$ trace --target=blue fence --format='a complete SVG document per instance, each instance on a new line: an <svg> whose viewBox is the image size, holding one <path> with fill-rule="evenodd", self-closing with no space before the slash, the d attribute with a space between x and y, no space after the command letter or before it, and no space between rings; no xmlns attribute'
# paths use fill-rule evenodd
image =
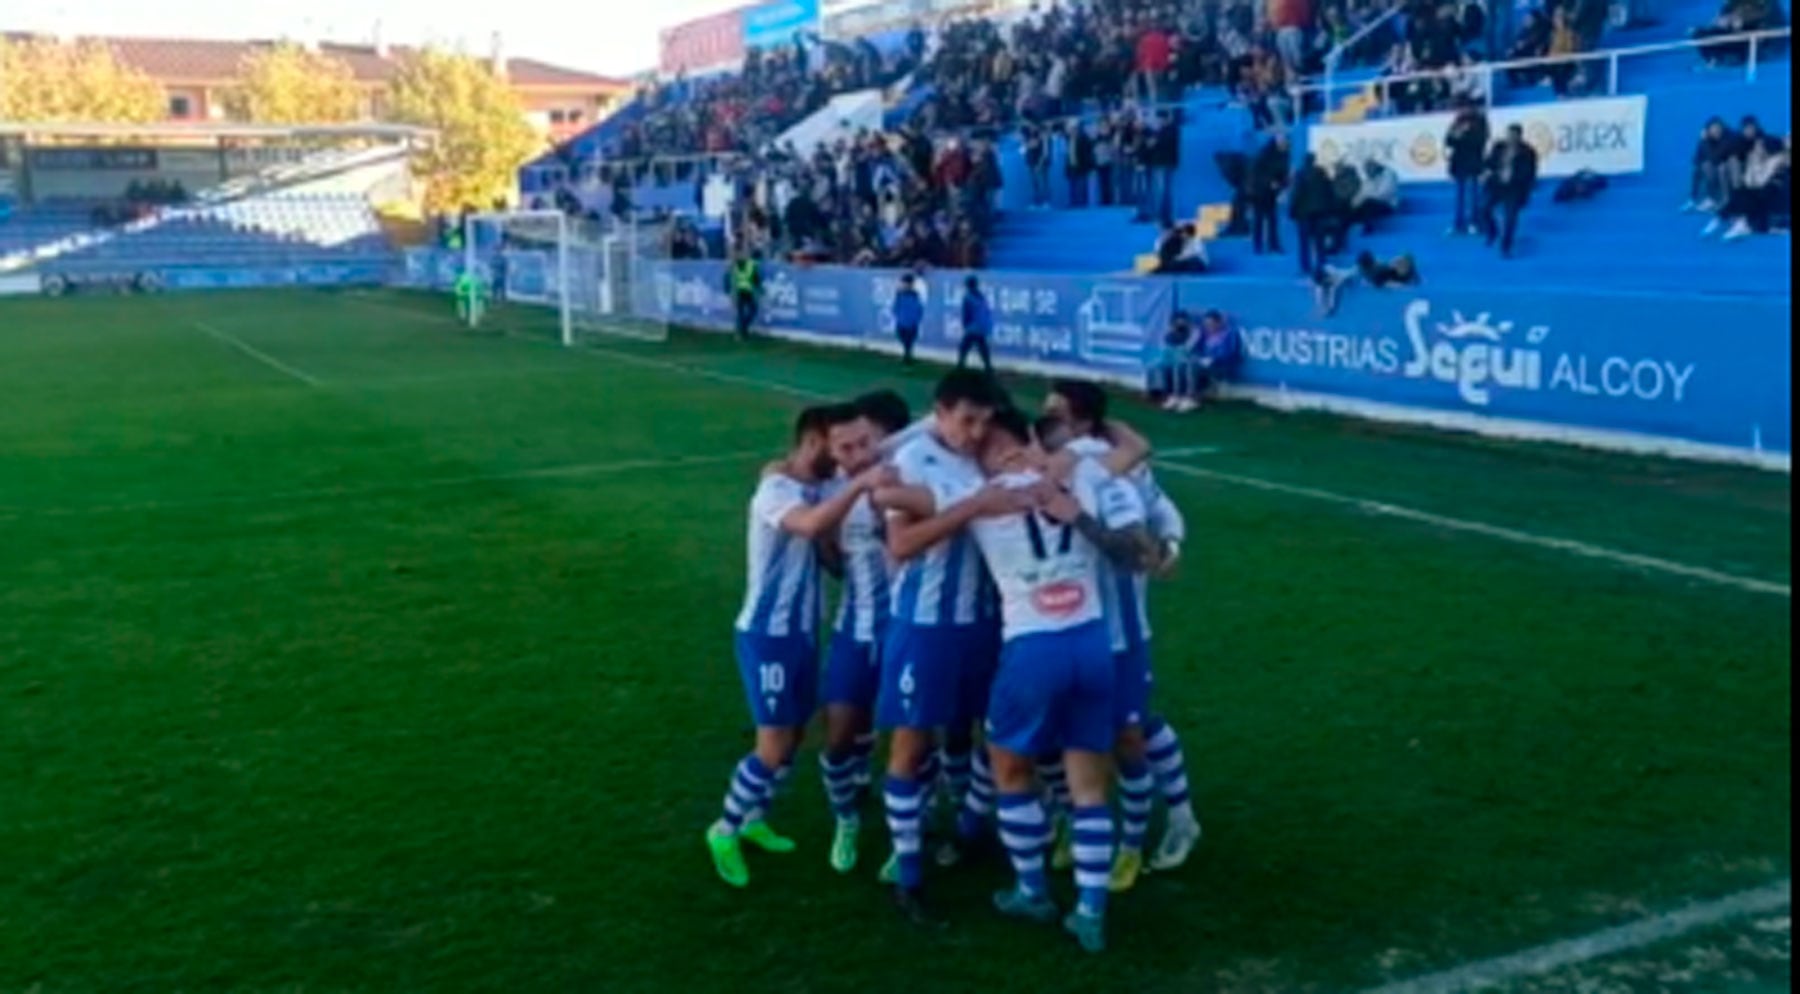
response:
<svg viewBox="0 0 1800 994"><path fill-rule="evenodd" d="M1175 280L979 273L995 315L995 358L1015 368L1136 382L1174 310L1220 309L1234 317L1245 337L1244 387L1295 402L1483 430L1612 444L1628 435L1671 443L1654 447L1755 455L1780 464L1791 450L1790 303L1787 299L1545 292L1350 288L1335 316L1320 317L1311 290L1301 284L1223 279ZM892 347L891 305L898 272L773 266L767 271L762 324L784 334L855 347ZM721 261L651 263L635 288L635 312L698 328L727 329L732 319ZM922 279L927 317L920 344L927 351L951 350L959 338L963 273L937 272ZM446 287L457 261L427 254L408 260L410 284Z"/></svg>

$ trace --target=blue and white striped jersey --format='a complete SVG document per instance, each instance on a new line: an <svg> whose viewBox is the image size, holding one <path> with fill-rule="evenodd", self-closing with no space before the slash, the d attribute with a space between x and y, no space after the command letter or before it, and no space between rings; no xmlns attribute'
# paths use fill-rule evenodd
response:
<svg viewBox="0 0 1800 994"><path fill-rule="evenodd" d="M1113 651L1117 653L1147 645L1151 637L1148 603L1149 577L1144 573L1121 570L1104 561L1101 567L1103 577L1102 592ZM1138 510L1133 520L1099 520L1108 528L1125 527L1132 524L1150 524L1153 536L1179 541L1181 536L1163 536L1158 529L1159 517L1166 521L1171 511L1179 528L1180 514L1157 485L1149 466L1142 466L1121 479L1133 488L1137 496ZM1070 443L1069 450L1083 457L1078 466L1093 468L1084 472L1108 473L1098 460L1112 450L1109 444L1097 438L1082 438Z"/></svg>
<svg viewBox="0 0 1800 994"><path fill-rule="evenodd" d="M974 625L979 619L982 561L966 530L896 567L893 579L893 618L922 626ZM929 489L940 513L981 489L986 482L976 461L951 449L928 431L902 446L893 459L901 484Z"/></svg>
<svg viewBox="0 0 1800 994"><path fill-rule="evenodd" d="M792 511L818 502L818 490L780 472L763 476L750 503L747 545L747 588L744 602L735 624L738 632L779 637L816 634L820 610L820 568L814 543L782 529L781 522Z"/></svg>
<svg viewBox="0 0 1800 994"><path fill-rule="evenodd" d="M970 527L999 591L1005 640L1067 630L1101 619L1105 610L1105 557L1076 529L1033 511L1009 516L979 520ZM1110 476L1098 463L1083 459L1069 485L1077 501L1087 513L1115 528L1143 521L1142 507L1134 487ZM1036 472L1001 476L997 481L1007 487L1028 488L1042 479Z"/></svg>
<svg viewBox="0 0 1800 994"><path fill-rule="evenodd" d="M858 643L873 643L885 627L890 608L890 565L886 549L884 521L867 495L858 500L839 528L839 543L843 553L844 571L840 600L833 631L849 634Z"/></svg>

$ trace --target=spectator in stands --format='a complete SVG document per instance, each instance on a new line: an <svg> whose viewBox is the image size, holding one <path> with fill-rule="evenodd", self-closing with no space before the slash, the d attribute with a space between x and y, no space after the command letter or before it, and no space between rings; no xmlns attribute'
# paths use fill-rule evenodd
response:
<svg viewBox="0 0 1800 994"><path fill-rule="evenodd" d="M1309 275L1326 263L1326 230L1335 204L1331 177L1312 154L1307 154L1295 174L1289 208L1299 242L1299 265L1302 273Z"/></svg>
<svg viewBox="0 0 1800 994"><path fill-rule="evenodd" d="M1538 9L1532 9L1526 15L1526 19L1507 55L1508 61L1521 61L1541 58L1549 54L1553 27L1549 15ZM1547 69L1541 65L1529 65L1509 70L1509 78L1513 86L1521 88L1533 86L1547 78Z"/></svg>
<svg viewBox="0 0 1800 994"><path fill-rule="evenodd" d="M1173 64L1175 38L1159 21L1146 16L1140 25L1135 47L1135 74L1133 78L1133 90L1145 103L1153 105L1161 103L1166 78Z"/></svg>
<svg viewBox="0 0 1800 994"><path fill-rule="evenodd" d="M1449 173L1455 188L1455 217L1450 231L1452 235L1476 232L1475 217L1482 199L1481 182L1491 141L1491 134L1487 116L1479 106L1465 103L1458 111L1444 139Z"/></svg>
<svg viewBox="0 0 1800 994"><path fill-rule="evenodd" d="M1528 203L1535 188L1538 175L1538 154L1525 140L1522 125L1509 125L1506 138L1496 144L1489 156L1484 176L1485 198L1482 225L1489 246L1498 243L1503 257L1510 257L1513 252L1520 213Z"/></svg>
<svg viewBox="0 0 1800 994"><path fill-rule="evenodd" d="M950 241L950 265L954 268L971 270L985 268L986 262L985 247L972 222L967 219L962 219L955 224Z"/></svg>
<svg viewBox="0 0 1800 994"><path fill-rule="evenodd" d="M1113 207L1117 202L1118 156L1119 148L1114 126L1110 119L1101 121L1094 138L1094 161L1099 205L1103 207Z"/></svg>
<svg viewBox="0 0 1800 994"><path fill-rule="evenodd" d="M1692 34L1695 39L1702 40L1746 33L1772 30L1785 26L1786 17L1777 0L1725 0L1718 16L1710 23L1695 29ZM1733 41L1703 45L1700 49L1701 56L1710 66L1738 66L1748 62L1751 47L1749 41Z"/></svg>
<svg viewBox="0 0 1800 994"><path fill-rule="evenodd" d="M1154 275L1197 275L1207 272L1209 264L1204 243L1193 224L1169 225L1156 245L1157 267L1154 271Z"/></svg>
<svg viewBox="0 0 1800 994"><path fill-rule="evenodd" d="M1396 172L1378 161L1371 159L1364 164L1362 180L1352 210L1352 222L1361 226L1365 234L1373 234L1378 221L1392 216L1398 213L1400 202L1400 186Z"/></svg>
<svg viewBox="0 0 1800 994"><path fill-rule="evenodd" d="M903 363L910 366L914 361L914 351L924 319L924 309L923 298L918 288L916 276L909 272L901 276L892 307L892 312L897 336L902 348Z"/></svg>
<svg viewBox="0 0 1800 994"><path fill-rule="evenodd" d="M1250 205L1253 249L1256 254L1263 254L1265 250L1278 254L1282 253L1277 210L1279 199L1288 186L1291 148L1287 134L1279 132L1264 145L1251 165L1247 192Z"/></svg>
<svg viewBox="0 0 1800 994"><path fill-rule="evenodd" d="M993 330L993 319L992 310L976 276L970 276L966 279L961 311L961 320L963 332L958 350L957 368L965 368L970 352L976 352L980 356L984 369L991 374L993 370L989 340Z"/></svg>
<svg viewBox="0 0 1800 994"><path fill-rule="evenodd" d="M1069 206L1073 208L1086 208L1090 201L1090 178L1096 170L1096 142L1086 123L1074 121L1067 125L1066 133L1064 166L1069 188Z"/></svg>
<svg viewBox="0 0 1800 994"><path fill-rule="evenodd" d="M1026 124L1022 130L1022 148L1023 158L1030 178L1031 190L1031 206L1036 209L1048 209L1051 201L1050 178L1050 145L1047 137L1036 125Z"/></svg>
<svg viewBox="0 0 1800 994"><path fill-rule="evenodd" d="M1791 155L1788 140L1763 134L1748 152L1742 184L1731 191L1728 202L1704 232L1709 235L1724 227L1726 240L1730 241L1756 234L1767 233L1773 229L1775 216L1784 211L1791 213Z"/></svg>
<svg viewBox="0 0 1800 994"><path fill-rule="evenodd" d="M1325 219L1322 235L1325 250L1330 254L1337 254L1346 248L1350 231L1353 225L1356 206L1361 193L1362 183L1361 173L1353 163L1346 159L1338 162L1330 172L1332 189L1331 208Z"/></svg>
<svg viewBox="0 0 1800 994"><path fill-rule="evenodd" d="M1173 196L1174 181L1180 165L1180 141L1181 127L1177 115L1163 110L1157 114L1143 151L1148 181L1141 213L1144 218L1156 220L1164 227L1171 225L1174 219Z"/></svg>
<svg viewBox="0 0 1800 994"><path fill-rule="evenodd" d="M1552 27L1548 55L1555 58L1573 57L1583 51L1581 38L1569 8L1565 6L1557 6L1552 15ZM1557 96L1566 96L1584 89L1586 73L1582 64L1571 59L1550 64L1545 68L1545 74Z"/></svg>
<svg viewBox="0 0 1800 994"><path fill-rule="evenodd" d="M1694 151L1690 189L1690 198L1683 208L1685 212L1716 212L1726 203L1736 178L1733 170L1735 143L1723 119L1714 116L1705 126Z"/></svg>

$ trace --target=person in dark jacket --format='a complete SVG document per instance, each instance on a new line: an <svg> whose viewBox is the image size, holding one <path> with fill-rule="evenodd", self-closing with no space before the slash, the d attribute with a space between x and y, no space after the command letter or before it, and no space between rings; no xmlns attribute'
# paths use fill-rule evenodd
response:
<svg viewBox="0 0 1800 994"><path fill-rule="evenodd" d="M993 319L991 307L981 288L977 278L971 275L966 281L961 311L963 333L958 349L958 369L966 366L970 351L978 352L985 371L991 374L993 370L989 341L993 328Z"/></svg>
<svg viewBox="0 0 1800 994"><path fill-rule="evenodd" d="M1333 187L1330 174L1309 153L1295 174L1289 209L1299 240L1299 264L1302 272L1309 275L1325 262L1325 229L1333 207Z"/></svg>
<svg viewBox="0 0 1800 994"><path fill-rule="evenodd" d="M1732 184L1732 163L1735 144L1724 120L1716 117L1707 122L1694 152L1691 183L1690 198L1683 210L1689 212L1714 212L1728 200Z"/></svg>
<svg viewBox="0 0 1800 994"><path fill-rule="evenodd" d="M896 334L902 347L904 364L911 365L914 361L914 352L924 317L924 304L914 275L910 273L902 275L892 306Z"/></svg>
<svg viewBox="0 0 1800 994"><path fill-rule="evenodd" d="M1256 254L1262 254L1265 249L1278 254L1282 252L1277 209L1280 196L1287 187L1290 167L1290 143L1285 133L1277 133L1260 151L1251 165L1246 193L1250 204L1253 247Z"/></svg>
<svg viewBox="0 0 1800 994"><path fill-rule="evenodd" d="M1484 181L1486 195L1482 225L1489 245L1499 244L1503 256L1510 257L1513 251L1520 213L1527 204L1535 188L1538 175L1538 154L1525 140L1522 126L1515 124L1509 127L1506 138L1496 144L1489 156Z"/></svg>
<svg viewBox="0 0 1800 994"><path fill-rule="evenodd" d="M1353 163L1345 159L1339 161L1332 172L1333 198L1325 233L1327 248L1332 255L1341 252L1347 247L1349 233L1355 219L1355 208L1361 193L1362 184L1361 175Z"/></svg>
<svg viewBox="0 0 1800 994"><path fill-rule="evenodd" d="M1050 176L1050 146L1048 136L1036 126L1027 124L1022 131L1023 157L1029 174L1031 186L1031 206L1036 209L1048 209L1051 201Z"/></svg>
<svg viewBox="0 0 1800 994"><path fill-rule="evenodd" d="M1069 207L1074 208L1086 208L1090 202L1090 177L1096 170L1096 151L1095 140L1084 124L1072 121L1067 128L1065 170L1069 187Z"/></svg>
<svg viewBox="0 0 1800 994"><path fill-rule="evenodd" d="M1458 111L1445 137L1450 177L1455 185L1456 212L1450 234L1474 233L1476 211L1481 202L1480 183L1491 138L1490 127L1486 115L1480 107L1472 103L1465 103Z"/></svg>

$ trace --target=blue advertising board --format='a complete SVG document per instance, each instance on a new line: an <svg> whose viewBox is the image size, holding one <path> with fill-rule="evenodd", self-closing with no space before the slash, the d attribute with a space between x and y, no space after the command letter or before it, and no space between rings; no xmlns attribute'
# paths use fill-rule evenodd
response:
<svg viewBox="0 0 1800 994"><path fill-rule="evenodd" d="M1348 288L1336 314L1322 317L1309 287L1286 283L1219 278L1186 280L983 272L977 275L994 311L993 352L1000 365L1039 372L1138 383L1174 311L1225 311L1243 333L1246 360L1239 384L1255 397L1505 434L1783 462L1791 449L1790 302L1784 299L1552 291ZM899 272L776 265L767 268L760 325L774 334L851 347L893 348L892 304ZM701 329L729 329L733 319L720 261L648 262L632 289L634 314ZM958 344L964 273L939 270L920 279L927 307L920 351L942 354ZM407 258L410 285L447 287L460 261L444 253L426 252ZM554 281L548 270L514 267L534 283Z"/></svg>
<svg viewBox="0 0 1800 994"><path fill-rule="evenodd" d="M1149 348L1169 322L1175 295L1175 283L1140 279L983 272L976 275L993 313L992 351L997 360L1085 369L1133 379L1140 376ZM766 269L762 323L856 345L888 344L895 340L891 305L901 274L894 271L776 266ZM637 313L658 315L671 323L713 328L730 328L734 316L725 292L722 262L653 262L648 279L637 282ZM919 279L926 315L919 342L922 350L953 350L962 337L961 313L967 272L936 271Z"/></svg>
<svg viewBox="0 0 1800 994"><path fill-rule="evenodd" d="M1756 451L1791 452L1788 301L1768 299L1508 290L1352 289L1335 316L1322 319L1308 292L1216 286L1185 280L1180 299L1190 311L1219 306L1237 316L1244 334L1247 384L1488 418L1646 435ZM1735 331L1729 344L1713 331L1726 326Z"/></svg>
<svg viewBox="0 0 1800 994"><path fill-rule="evenodd" d="M802 33L816 30L820 15L818 0L772 0L766 3L745 10L743 16L745 49L764 49L793 43Z"/></svg>

